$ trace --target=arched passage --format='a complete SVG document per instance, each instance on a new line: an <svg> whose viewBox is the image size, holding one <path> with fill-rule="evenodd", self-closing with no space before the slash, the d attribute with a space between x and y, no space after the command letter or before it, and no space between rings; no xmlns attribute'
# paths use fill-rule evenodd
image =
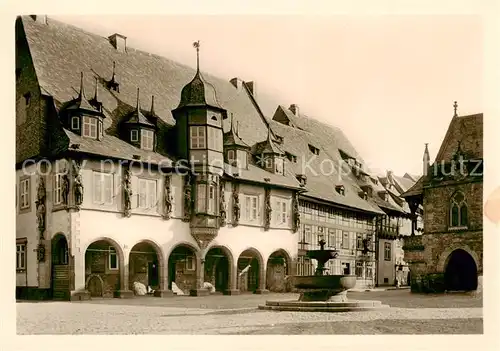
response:
<svg viewBox="0 0 500 351"><path fill-rule="evenodd" d="M52 263L51 268L52 280L51 278L52 295L54 299L60 299L65 300L69 299L70 289L71 291L70 280L71 282L70 275L71 275L69 261L68 243L64 234L56 234L51 241L51 261Z"/></svg>
<svg viewBox="0 0 500 351"><path fill-rule="evenodd" d="M240 255L237 262L238 276L238 289L242 292L256 292L260 289L265 289L262 283L265 279L264 272L264 263L261 255L255 248L250 248L243 251Z"/></svg>
<svg viewBox="0 0 500 351"><path fill-rule="evenodd" d="M284 249L280 249L273 252L269 257L267 262L266 275L266 289L273 292L284 292L288 291L287 278L291 273L292 264L291 259L288 253Z"/></svg>
<svg viewBox="0 0 500 351"><path fill-rule="evenodd" d="M147 241L141 241L132 247L129 258L129 288L137 294L139 292L134 290L134 283L138 283L143 284L146 289L146 291L161 290L163 286L163 277L164 261L159 247L154 243Z"/></svg>
<svg viewBox="0 0 500 351"><path fill-rule="evenodd" d="M114 241L108 238L103 238L91 243L87 248L85 252L85 274L86 288L92 297L113 297L117 291L121 290L121 281L124 280L123 274L124 268L124 258L123 253L119 245Z"/></svg>
<svg viewBox="0 0 500 351"><path fill-rule="evenodd" d="M234 265L233 257L230 251L226 248L222 246L215 246L209 249L205 257L205 271L204 273L205 281L210 282L215 288L216 292L224 292L231 289Z"/></svg>
<svg viewBox="0 0 500 351"><path fill-rule="evenodd" d="M446 265L445 276L445 289L449 291L459 291L463 290L468 291L477 289L478 282L477 277L477 266L472 256L467 251L460 249L456 249L448 257Z"/></svg>
<svg viewBox="0 0 500 351"><path fill-rule="evenodd" d="M173 249L169 255L168 262L168 289L172 291L175 294L189 295L190 290L197 288L197 268L196 249L188 244L180 244Z"/></svg>

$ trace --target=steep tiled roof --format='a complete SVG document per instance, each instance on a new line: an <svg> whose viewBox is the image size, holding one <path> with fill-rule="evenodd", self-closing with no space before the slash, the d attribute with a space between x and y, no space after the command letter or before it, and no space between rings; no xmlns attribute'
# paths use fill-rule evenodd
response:
<svg viewBox="0 0 500 351"><path fill-rule="evenodd" d="M291 127L275 121L271 121L271 126L275 133L283 137L283 143L280 145L282 149L297 158L297 163L285 160L285 169L291 171L295 174L304 174L307 178L307 182L305 188L307 192L305 195L319 199L333 202L340 205L373 213L383 214L383 211L373 203L362 199L359 195L360 188L352 178L339 171L340 156L333 158L321 149L319 155L313 155L309 149L308 145L317 141L316 135L300 129ZM345 195L340 194L334 189L338 185L343 185L345 189ZM334 138L334 134L330 137Z"/></svg>
<svg viewBox="0 0 500 351"><path fill-rule="evenodd" d="M293 173L289 170L284 169L286 173L285 177L267 171L253 164L249 164L247 169L239 169L230 165L226 164L224 165L226 174L237 179L240 179L252 182L253 183L267 184L271 184L292 189L300 190L304 190L295 179Z"/></svg>
<svg viewBox="0 0 500 351"><path fill-rule="evenodd" d="M400 196L404 198L416 196L421 195L423 191L424 178L423 176L418 179L418 180L409 190L400 195Z"/></svg>
<svg viewBox="0 0 500 351"><path fill-rule="evenodd" d="M473 114L475 115L459 116L455 116L451 121L449 127L439 151L434 162L450 161L457 150L460 142L460 147L466 158L473 159L483 159L483 114Z"/></svg>
<svg viewBox="0 0 500 351"><path fill-rule="evenodd" d="M106 132L116 125L118 119L132 111L136 105L136 89L141 88L141 106L148 108L151 101L151 96L155 95L155 112L164 125L171 126L175 124L171 111L180 105L182 88L192 80L196 73L195 69L160 56L148 53L129 47L125 53L116 50L111 44L108 39L73 26L48 18L47 25L36 22L29 16L23 16L22 20L38 80L43 93L53 97L57 108L75 97L79 90L80 82L80 72L84 72L84 87L93 87L96 77L103 86L112 77L113 62L116 62L116 75L120 84L118 92L100 88L99 98L103 104L103 112L107 117L104 123ZM203 72L203 79L215 88L218 102L223 108L237 116L240 123L240 137L250 146L267 138L267 126L260 113L244 89L238 90L227 80ZM230 129L227 119L223 129Z"/></svg>

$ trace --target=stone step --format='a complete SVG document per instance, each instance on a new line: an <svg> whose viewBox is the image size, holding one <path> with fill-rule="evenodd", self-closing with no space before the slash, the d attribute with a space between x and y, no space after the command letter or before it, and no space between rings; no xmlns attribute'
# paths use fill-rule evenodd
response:
<svg viewBox="0 0 500 351"><path fill-rule="evenodd" d="M259 308L261 310L288 311L309 312L328 312L332 313L335 312L355 312L370 311L384 309L389 308L389 306L381 304L381 305L374 307L358 307L354 306L350 307L317 307L295 306L268 306L260 305Z"/></svg>
<svg viewBox="0 0 500 351"><path fill-rule="evenodd" d="M283 301L266 301L266 306L279 306L312 307L319 307L323 308L328 307L376 307L382 305L381 301L371 300L350 300L342 302L324 301L308 301L287 300Z"/></svg>

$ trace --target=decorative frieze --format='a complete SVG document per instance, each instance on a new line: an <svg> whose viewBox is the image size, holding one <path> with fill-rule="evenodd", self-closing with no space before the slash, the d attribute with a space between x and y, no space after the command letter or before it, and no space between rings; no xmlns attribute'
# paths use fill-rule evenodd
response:
<svg viewBox="0 0 500 351"><path fill-rule="evenodd" d="M233 201L232 206L232 223L233 227L234 227L238 226L240 217L240 213L239 194L239 184L233 182L232 187L232 197Z"/></svg>
<svg viewBox="0 0 500 351"><path fill-rule="evenodd" d="M265 192L265 203L264 222L264 230L269 230L270 226L272 210L271 201L271 193L270 188L266 187Z"/></svg>
<svg viewBox="0 0 500 351"><path fill-rule="evenodd" d="M225 192L225 181L222 179L220 179L219 184L219 226L223 228L226 224L226 213Z"/></svg>
<svg viewBox="0 0 500 351"><path fill-rule="evenodd" d="M133 194L131 184L131 173L129 168L125 168L124 170L123 181L123 194L124 216L126 217L130 217L131 213L131 201Z"/></svg>
<svg viewBox="0 0 500 351"><path fill-rule="evenodd" d="M163 214L163 218L167 220L171 218L172 209L172 205L171 184L171 177L172 176L168 175L165 177L164 190L164 203Z"/></svg>

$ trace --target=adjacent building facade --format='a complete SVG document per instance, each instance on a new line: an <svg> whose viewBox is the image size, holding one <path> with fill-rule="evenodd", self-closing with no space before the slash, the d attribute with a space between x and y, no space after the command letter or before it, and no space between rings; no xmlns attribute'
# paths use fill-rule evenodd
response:
<svg viewBox="0 0 500 351"><path fill-rule="evenodd" d="M410 263L411 275L411 286L413 291L438 292L456 290L467 291L476 290L482 279L483 261L482 201L483 161L483 114L457 116L457 104L455 103L455 112L434 163L431 164L427 145L424 153L423 164L423 175L414 186L402 195L409 203L413 213L419 205L423 207L423 233L406 238L404 247L406 260Z"/></svg>
<svg viewBox="0 0 500 351"><path fill-rule="evenodd" d="M197 55L197 69L128 47L124 36L117 34L105 38L42 16L23 16L16 21L16 284L18 297L39 298L84 299L94 296L130 297L136 282L152 288L157 296L171 295L174 285L185 294L202 295L209 293L204 284L211 283L217 291L228 294L290 290L288 275L311 274L313 265L305 255L305 250L318 247L320 238L339 251L339 257L331 262L330 272L357 275L360 287L377 285L379 236L386 230L389 218L404 218L407 214L404 208L391 199L387 191L363 164L361 158L341 131L300 114L296 104L287 109L279 106L272 118L263 115L256 99L255 83L235 78L228 82L200 71L198 42L194 44ZM324 171L325 161L331 161L331 170Z"/></svg>

